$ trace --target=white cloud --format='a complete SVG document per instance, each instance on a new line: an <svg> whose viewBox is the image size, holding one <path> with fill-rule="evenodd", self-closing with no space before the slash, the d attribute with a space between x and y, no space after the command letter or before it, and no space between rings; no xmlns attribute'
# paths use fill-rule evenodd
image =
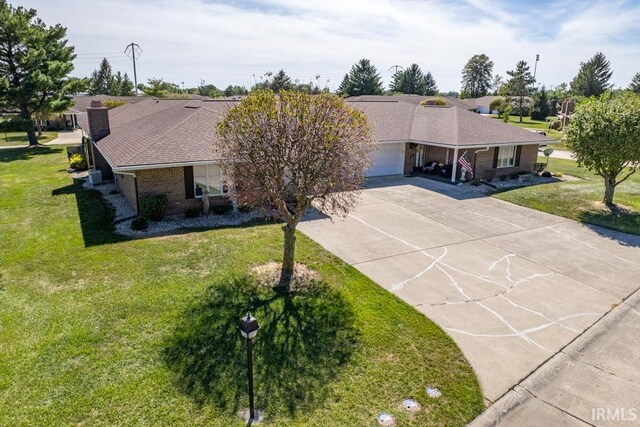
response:
<svg viewBox="0 0 640 427"><path fill-rule="evenodd" d="M230 84L251 85L264 72L283 68L293 77L306 82L318 73L335 88L353 63L364 56L370 58L388 83L391 74L390 67L396 64L405 66L415 62L433 73L441 90L459 90L460 68L475 53L486 53L495 63L494 72L504 75L520 58L532 62L537 52L541 55L538 71L538 80L548 85L570 80L577 71L579 62L586 60L597 51L603 51L611 61L616 85L626 86L634 73L640 70L640 7L622 1L601 3L573 2L514 12L495 1L471 0L461 2L402 0L328 0L324 1L258 0L227 4L200 0L173 1L129 0L94 1L70 0L59 2L30 0L16 3L38 9L40 17L50 24L59 22L68 28L68 37L79 55L75 75L89 75L106 51L114 69L132 73L130 61L121 53L131 41L138 42L144 51L138 63L139 82L151 77L161 77L173 82L193 86L203 79L220 87Z"/></svg>

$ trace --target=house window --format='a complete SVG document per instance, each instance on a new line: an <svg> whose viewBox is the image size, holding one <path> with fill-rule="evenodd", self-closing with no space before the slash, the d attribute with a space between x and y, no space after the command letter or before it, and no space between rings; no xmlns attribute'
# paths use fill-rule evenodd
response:
<svg viewBox="0 0 640 427"><path fill-rule="evenodd" d="M196 198L201 198L205 190L208 190L210 196L219 196L226 195L228 192L226 181L226 177L219 165L202 165L202 166L193 166L194 182L194 193Z"/></svg>
<svg viewBox="0 0 640 427"><path fill-rule="evenodd" d="M513 167L515 163L516 147L512 145L510 146L501 146L498 148L498 152L497 167L500 168Z"/></svg>

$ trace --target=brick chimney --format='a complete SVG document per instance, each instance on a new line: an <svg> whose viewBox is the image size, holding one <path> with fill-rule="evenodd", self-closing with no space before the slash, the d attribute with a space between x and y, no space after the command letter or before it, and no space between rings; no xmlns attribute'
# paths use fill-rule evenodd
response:
<svg viewBox="0 0 640 427"><path fill-rule="evenodd" d="M93 100L90 107L87 108L87 115L89 127L89 134L93 142L96 142L110 134L110 128L108 112L108 108L102 106L101 100Z"/></svg>

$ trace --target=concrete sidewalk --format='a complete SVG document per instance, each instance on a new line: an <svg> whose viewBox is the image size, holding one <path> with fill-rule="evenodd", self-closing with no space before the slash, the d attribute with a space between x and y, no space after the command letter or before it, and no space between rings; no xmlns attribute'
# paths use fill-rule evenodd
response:
<svg viewBox="0 0 640 427"><path fill-rule="evenodd" d="M470 427L499 426L587 426L640 425L640 290L615 307L604 317L521 382L471 423Z"/></svg>

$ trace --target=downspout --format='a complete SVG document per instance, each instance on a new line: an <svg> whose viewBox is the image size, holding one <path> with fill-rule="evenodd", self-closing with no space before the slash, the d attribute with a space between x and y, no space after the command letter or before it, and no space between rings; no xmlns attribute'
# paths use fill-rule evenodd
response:
<svg viewBox="0 0 640 427"><path fill-rule="evenodd" d="M477 153L480 152L486 152L491 148L488 146L485 148L480 150L476 150L474 153L474 158L472 168L473 166L473 171L472 171L474 179L476 175L476 165Z"/></svg>

